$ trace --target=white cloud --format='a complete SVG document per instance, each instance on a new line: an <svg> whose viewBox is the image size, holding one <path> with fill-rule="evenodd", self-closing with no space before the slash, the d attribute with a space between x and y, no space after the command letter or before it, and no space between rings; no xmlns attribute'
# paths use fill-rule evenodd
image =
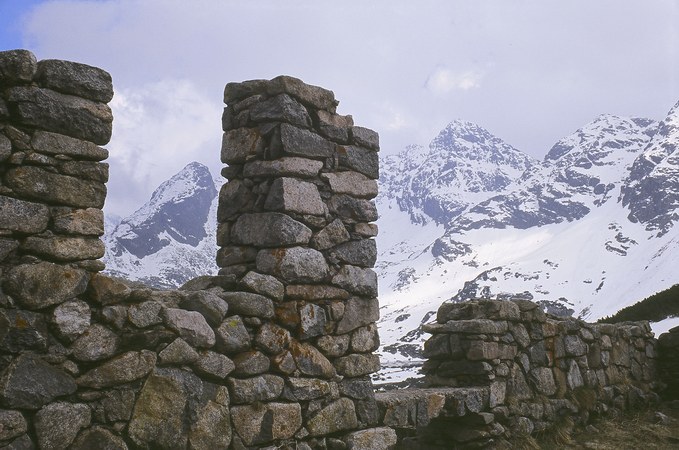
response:
<svg viewBox="0 0 679 450"><path fill-rule="evenodd" d="M219 158L221 130L221 106L201 93L193 83L187 80L165 79L157 82L117 91L110 105L114 115L113 138L107 147L110 153L111 177L109 188L118 194L107 203L107 212L125 215L140 206L139 199L149 198L152 191L162 182L178 171L186 164L194 160L208 164L215 176L220 167ZM136 203L129 203L130 197L120 193L129 192Z"/></svg>
<svg viewBox="0 0 679 450"><path fill-rule="evenodd" d="M478 88L481 86L480 82L483 75L480 71L473 70L463 71L454 71L447 68L439 67L430 74L425 84L426 88L430 91L436 94L447 94L455 90L459 90L466 91L474 88Z"/></svg>

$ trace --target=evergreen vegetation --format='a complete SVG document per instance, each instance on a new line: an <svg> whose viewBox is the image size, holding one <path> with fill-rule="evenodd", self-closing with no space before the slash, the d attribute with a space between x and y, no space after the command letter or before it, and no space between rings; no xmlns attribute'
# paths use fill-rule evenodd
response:
<svg viewBox="0 0 679 450"><path fill-rule="evenodd" d="M613 315L602 318L598 322L609 323L614 323L628 321L633 321L646 320L656 322L669 317L679 316L679 283L670 288L652 295L630 306L623 308Z"/></svg>

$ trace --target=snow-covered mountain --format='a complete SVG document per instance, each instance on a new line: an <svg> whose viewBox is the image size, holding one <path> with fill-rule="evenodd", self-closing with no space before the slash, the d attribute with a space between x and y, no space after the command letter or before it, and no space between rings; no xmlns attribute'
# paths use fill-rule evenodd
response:
<svg viewBox="0 0 679 450"><path fill-rule="evenodd" d="M380 283L382 358L388 364L415 358L425 337L418 327L432 318L442 301L461 301L475 297L501 298L522 297L541 302L550 312L576 315L593 321L679 282L675 268L679 260L679 208L679 103L661 123L646 119L603 115L556 143L541 162L533 161L479 127L457 121L450 124L427 148L411 146L399 155L385 158L383 173L397 166L398 172L382 177L378 207L380 224L378 271ZM506 174L498 184L486 184L484 189L468 189L476 184L460 182L444 167L465 167L464 180L489 179L488 174ZM477 163L456 144L460 142L488 142L493 149L475 147L481 154ZM441 198L456 206L454 212L443 215L426 204L442 204ZM412 200L416 186L419 203ZM505 156L486 159L487 154ZM515 163L505 167L507 157ZM472 130L483 138L470 136Z"/></svg>
<svg viewBox="0 0 679 450"><path fill-rule="evenodd" d="M679 262L679 165L679 103L663 121L602 115L556 143L539 162L476 125L462 120L450 123L428 146L410 145L397 155L385 156L381 162L380 193L376 200L380 214L378 244L380 252L376 268L380 284L382 360L385 365L413 364L426 337L419 326L430 320L441 303L479 297L497 298L524 297L540 302L552 313L571 314L593 321L679 282L675 267ZM127 219L106 218L107 272L160 286L176 286L195 276L215 273L217 188L206 166L193 162L155 191L150 201Z"/></svg>
<svg viewBox="0 0 679 450"><path fill-rule="evenodd" d="M192 162L171 178L163 183L154 191L150 200L129 217L123 219L107 218L105 237L106 253L104 258L107 273L143 282L156 287L175 287L196 276L215 274L217 270L215 260L217 247L216 238L217 187L207 167L197 162Z"/></svg>

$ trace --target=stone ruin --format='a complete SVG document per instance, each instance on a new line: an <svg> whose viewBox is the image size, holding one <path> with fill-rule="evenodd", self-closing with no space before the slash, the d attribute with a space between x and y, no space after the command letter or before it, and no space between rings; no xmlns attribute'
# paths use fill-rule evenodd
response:
<svg viewBox="0 0 679 450"><path fill-rule="evenodd" d="M220 193L217 238L219 275L196 278L177 290L158 290L103 275L103 208L108 173L106 144L111 136L112 77L101 69L66 61L39 61L28 50L0 51L0 449L313 449L344 450L490 448L513 437L547 429L566 416L580 420L656 400L663 374L676 374L676 365L655 366L675 354L679 339L666 338L658 356L648 323L598 325L547 316L531 301L481 301L441 306L436 323L424 326L434 336L425 344L427 388L375 392L369 375L378 370L377 293L375 227L379 145L377 133L354 125L351 116L337 115L334 93L287 76L226 85L221 156L227 181Z"/></svg>

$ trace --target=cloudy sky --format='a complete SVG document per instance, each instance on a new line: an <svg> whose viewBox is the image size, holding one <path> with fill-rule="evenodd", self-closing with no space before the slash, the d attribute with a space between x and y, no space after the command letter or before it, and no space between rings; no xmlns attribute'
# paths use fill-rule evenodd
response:
<svg viewBox="0 0 679 450"><path fill-rule="evenodd" d="M0 49L28 48L40 59L54 58L78 61L109 70L114 79L114 135L109 145L111 172L106 212L127 215L147 200L155 187L194 159L207 164L218 178L223 84L230 82L288 74L333 90L340 101L339 113L353 115L355 123L380 132L383 153L396 153L410 143L426 144L448 123L457 118L474 121L522 151L541 158L556 141L603 113L661 119L679 97L679 3L675 0L341 0L180 0L0 0Z"/></svg>

